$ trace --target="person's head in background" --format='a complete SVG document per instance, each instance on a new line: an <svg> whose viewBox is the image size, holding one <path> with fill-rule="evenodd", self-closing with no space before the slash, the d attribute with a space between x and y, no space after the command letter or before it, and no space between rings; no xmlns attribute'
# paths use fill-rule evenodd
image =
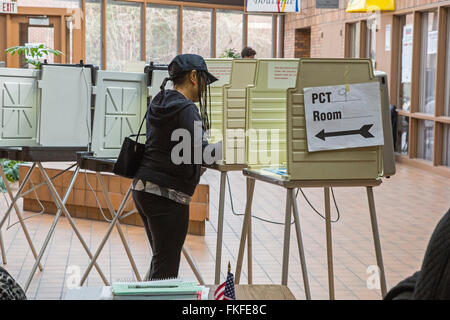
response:
<svg viewBox="0 0 450 320"><path fill-rule="evenodd" d="M256 54L256 52L253 48L249 47L245 47L242 51L241 53L241 57L244 59L254 59Z"/></svg>

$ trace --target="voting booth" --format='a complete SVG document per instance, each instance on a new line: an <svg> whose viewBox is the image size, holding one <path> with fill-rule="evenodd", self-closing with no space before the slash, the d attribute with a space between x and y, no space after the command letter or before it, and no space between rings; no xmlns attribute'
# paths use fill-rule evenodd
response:
<svg viewBox="0 0 450 320"><path fill-rule="evenodd" d="M247 117L246 126L247 130L246 147L246 162L249 168L254 169L261 169L265 167L270 167L277 168L286 166L287 158L286 112L287 108L287 102L286 97L287 89L295 86L299 60L297 59L262 59L258 61L256 73L255 86L247 88Z"/></svg>
<svg viewBox="0 0 450 320"><path fill-rule="evenodd" d="M40 97L40 93L38 87L38 81L40 78L40 71L31 69L0 68L0 100L1 106L0 146L33 146L37 145L38 110Z"/></svg>
<svg viewBox="0 0 450 320"><path fill-rule="evenodd" d="M258 61L253 59L237 59L233 61L231 74L230 83L223 87L223 163L228 164L245 164L245 127L247 110L246 105L246 101L247 87L254 85L255 81L255 77Z"/></svg>
<svg viewBox="0 0 450 320"><path fill-rule="evenodd" d="M224 126L223 123L224 100L223 91L223 86L230 83L230 79L233 61L233 59L225 59L219 58L217 59L205 59L209 72L215 76L218 80L210 85L211 101L211 112L210 116L211 122L211 136L210 143L215 143L222 140L222 134Z"/></svg>
<svg viewBox="0 0 450 320"><path fill-rule="evenodd" d="M380 283L382 297L387 293L383 261L374 201L373 187L381 185L381 177L395 174L387 79L384 73L373 73L371 59L299 59L296 78L284 96L271 88L281 86L283 81L275 82L274 79L288 81L291 66L275 67L279 62L269 61L259 63L255 88L248 88L247 101L248 110L247 123L247 169L242 170L247 179L247 201L234 281L239 284L246 239L251 242L251 211L254 189L256 180L280 186L286 189L286 205L282 273L281 283L286 285L288 280L290 229L293 216L306 298L311 299L296 193L300 188L323 188L324 192L329 294L331 299L335 299L332 245L330 192L333 187L366 187L377 265L379 269ZM248 247L247 257L253 255Z"/></svg>

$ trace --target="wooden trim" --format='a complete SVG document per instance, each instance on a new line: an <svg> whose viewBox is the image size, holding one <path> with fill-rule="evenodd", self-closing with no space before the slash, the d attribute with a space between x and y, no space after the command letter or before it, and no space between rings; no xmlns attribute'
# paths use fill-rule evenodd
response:
<svg viewBox="0 0 450 320"><path fill-rule="evenodd" d="M242 36L243 40L243 47L247 47L248 45L248 14L246 13L244 13L243 22L243 32Z"/></svg>
<svg viewBox="0 0 450 320"><path fill-rule="evenodd" d="M44 7L46 8L40 7L26 7L18 6L18 15L42 15L43 11L45 11L45 15L50 16L69 16L71 15L70 11L66 8L60 8Z"/></svg>
<svg viewBox="0 0 450 320"><path fill-rule="evenodd" d="M272 15L272 56L273 58L277 58L278 40L278 16L276 15Z"/></svg>
<svg viewBox="0 0 450 320"><path fill-rule="evenodd" d="M359 43L360 41L359 48L359 58L368 58L367 55L367 20L361 20L360 23L360 36Z"/></svg>
<svg viewBox="0 0 450 320"><path fill-rule="evenodd" d="M421 51L421 47L422 21L422 16L420 12L414 12L413 23L413 41L412 64L411 87L411 107L410 111L413 113L419 111L420 95L420 75Z"/></svg>
<svg viewBox="0 0 450 320"><path fill-rule="evenodd" d="M211 27L212 31L211 40L211 56L212 58L216 58L217 56L217 51L216 53L217 45L217 10L215 7L212 11L212 22Z"/></svg>
<svg viewBox="0 0 450 320"><path fill-rule="evenodd" d="M81 13L80 17L81 21L81 49L82 59L85 63L86 61L86 18L85 20L86 14L86 0L81 0Z"/></svg>
<svg viewBox="0 0 450 320"><path fill-rule="evenodd" d="M351 27L352 23L345 23L345 36L344 43L345 41L344 48L344 57L346 58L350 58L351 48Z"/></svg>
<svg viewBox="0 0 450 320"><path fill-rule="evenodd" d="M446 74L447 38L447 8L441 7L438 12L438 40L437 47L436 76L435 108L435 115L438 116L444 115L445 93L446 77L445 72ZM443 66L441 67L437 67L438 66Z"/></svg>
<svg viewBox="0 0 450 320"><path fill-rule="evenodd" d="M399 94L399 84L401 67L400 60L401 62L400 56L401 44L400 46L401 36L400 38L401 31L400 29L401 25L400 21L401 17L394 14L392 18L391 37L391 54L390 77L390 103L396 106L396 107L400 107Z"/></svg>
<svg viewBox="0 0 450 320"><path fill-rule="evenodd" d="M178 21L178 53L181 54L183 53L183 12L184 6L182 5L179 6Z"/></svg>
<svg viewBox="0 0 450 320"><path fill-rule="evenodd" d="M147 13L146 15L147 9L147 3L143 3L141 9L141 60L146 62L147 58L146 54L147 52L147 47L146 43L147 37Z"/></svg>
<svg viewBox="0 0 450 320"><path fill-rule="evenodd" d="M448 116L438 116L440 117L436 117L436 121L441 123L450 124L450 117Z"/></svg>
<svg viewBox="0 0 450 320"><path fill-rule="evenodd" d="M280 23L279 30L280 37L279 42L279 58L284 58L285 54L284 55L285 41L285 15L280 15L279 18Z"/></svg>
<svg viewBox="0 0 450 320"><path fill-rule="evenodd" d="M433 166L442 165L442 158L443 152L442 154L443 148L443 138L442 140L444 130L443 129L443 124L438 122L434 122L434 133L433 154Z"/></svg>
<svg viewBox="0 0 450 320"><path fill-rule="evenodd" d="M177 6L194 7L201 8L216 9L227 10L244 11L244 6L238 6L222 5L214 4L202 3L198 3L182 1L178 1L156 0L121 0L123 1L140 2L144 2L154 4Z"/></svg>
<svg viewBox="0 0 450 320"><path fill-rule="evenodd" d="M66 21L64 16L60 16L60 44L61 50L63 53L63 55L55 58L60 58L59 61L59 62L63 63L67 63L67 58L66 41L67 38L66 33L66 26L65 28Z"/></svg>
<svg viewBox="0 0 450 320"><path fill-rule="evenodd" d="M398 163L403 163L422 170L436 174L442 177L445 177L450 178L450 167L442 166L433 166L431 162L419 159L411 159L404 155L396 153L395 158Z"/></svg>
<svg viewBox="0 0 450 320"><path fill-rule="evenodd" d="M6 20L5 24L6 32L6 48L9 48L13 46L12 38L11 21L11 15L6 15ZM12 67L12 63L13 57L9 54L7 54L6 57L5 61L6 63L6 67Z"/></svg>
<svg viewBox="0 0 450 320"><path fill-rule="evenodd" d="M105 70L107 69L107 29L106 31L107 25L107 16L106 12L107 6L107 0L102 0L101 13L101 18L102 24L101 28L102 44L102 69Z"/></svg>

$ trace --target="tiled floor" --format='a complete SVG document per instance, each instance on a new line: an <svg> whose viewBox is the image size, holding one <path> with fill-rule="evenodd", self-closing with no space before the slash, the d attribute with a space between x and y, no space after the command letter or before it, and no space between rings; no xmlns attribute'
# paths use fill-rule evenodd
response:
<svg viewBox="0 0 450 320"><path fill-rule="evenodd" d="M450 181L445 178L407 166L398 164L396 175L383 181L382 185L374 189L377 213L387 280L389 288L419 269L430 236L438 221L450 206ZM379 290L370 290L367 285L370 274L370 266L376 264L365 188L335 188L335 195L341 215L340 221L333 224L333 245L336 295L336 299L380 299ZM29 299L61 299L67 289L87 266L88 258L66 219L62 217L43 260L44 271L37 273L27 293ZM308 272L313 299L328 299L328 287L325 230L325 221L311 209L300 193L298 199ZM268 284L281 282L283 226L270 224L253 218L253 271L254 283ZM201 272L207 283L213 283L216 239L219 173L207 172L202 178L202 183L211 184L211 218L207 224L205 237L189 236L186 241ZM26 281L34 260L21 229L17 224L6 231L4 227L2 231L7 253L7 264L3 266L23 285ZM284 221L285 195L282 188L257 181L254 198L253 215L263 218L280 222ZM99 263L109 280L128 279L134 277L116 229L99 259ZM231 213L230 199L227 193L225 219L222 270L226 269L229 260L235 270L242 221L242 216L236 216ZM144 230L139 227L124 227L141 275L145 274L150 260L150 253ZM288 286L299 300L305 298L294 228L292 230ZM74 219L89 246L95 251L108 227L108 223ZM26 221L37 248L41 246L54 217L50 215L40 215ZM240 172L229 174L235 208L238 213L243 213L245 205L245 180ZM315 207L323 213L323 189L309 189L304 192ZM183 257L179 276L191 278L195 277ZM101 279L93 269L87 281L88 286L102 285ZM241 283L245 283L247 279L245 258ZM0 212L4 212L6 207L4 199L0 198ZM334 218L337 211L333 208Z"/></svg>

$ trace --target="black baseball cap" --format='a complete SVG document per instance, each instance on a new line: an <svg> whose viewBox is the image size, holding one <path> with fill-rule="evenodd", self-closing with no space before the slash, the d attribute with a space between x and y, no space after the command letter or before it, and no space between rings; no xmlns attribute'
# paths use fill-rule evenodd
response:
<svg viewBox="0 0 450 320"><path fill-rule="evenodd" d="M171 62L168 67L170 76L174 76L175 74L173 69L173 65L176 64L182 72L196 70L205 72L207 76L208 85L218 80L218 79L209 72L205 60L200 55L192 54L180 54L175 57Z"/></svg>

